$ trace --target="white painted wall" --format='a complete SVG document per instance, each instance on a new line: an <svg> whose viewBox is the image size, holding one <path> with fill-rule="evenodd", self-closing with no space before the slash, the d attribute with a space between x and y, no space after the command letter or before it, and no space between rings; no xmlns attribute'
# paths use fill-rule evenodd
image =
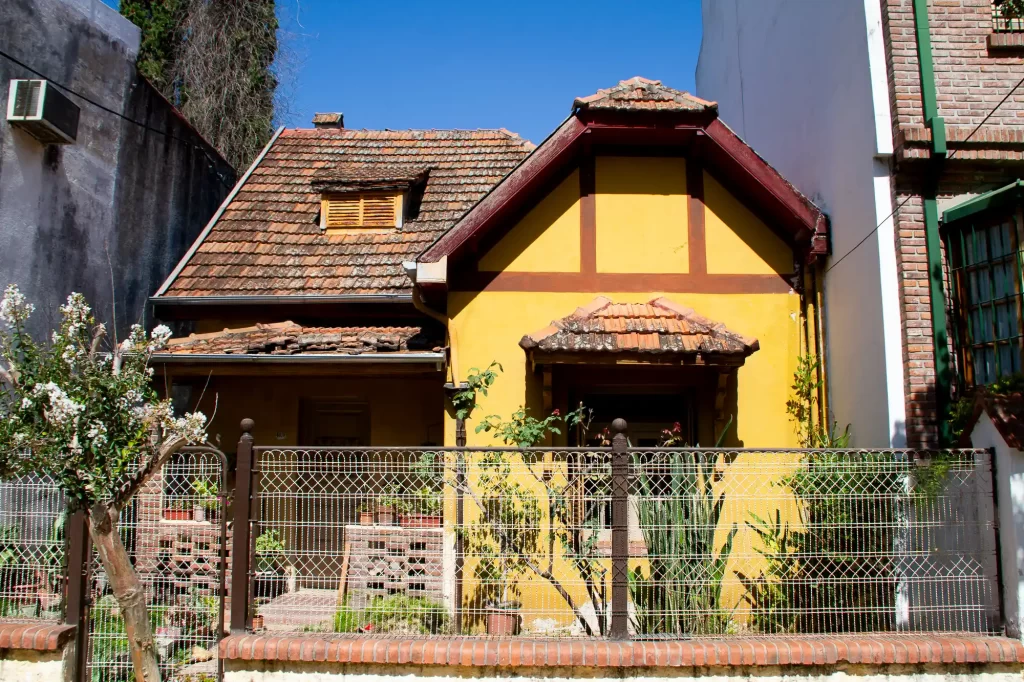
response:
<svg viewBox="0 0 1024 682"><path fill-rule="evenodd" d="M859 446L897 446L905 444L905 412L902 340L892 220L883 221L892 210L888 161L892 148L880 10L876 0L703 0L703 40L696 73L697 95L718 101L722 119L831 217L833 262L865 241L825 276L826 357L834 415L841 425L852 424L854 443Z"/></svg>
<svg viewBox="0 0 1024 682"><path fill-rule="evenodd" d="M1004 600L1008 635L1022 637L1020 621L1024 608L1024 453L1008 446L990 419L983 413L971 432L971 444L979 448L995 448L996 484L998 502Z"/></svg>
<svg viewBox="0 0 1024 682"><path fill-rule="evenodd" d="M0 679L4 682L73 682L74 662L74 645L70 644L61 651L55 652L39 652L27 650L0 650Z"/></svg>

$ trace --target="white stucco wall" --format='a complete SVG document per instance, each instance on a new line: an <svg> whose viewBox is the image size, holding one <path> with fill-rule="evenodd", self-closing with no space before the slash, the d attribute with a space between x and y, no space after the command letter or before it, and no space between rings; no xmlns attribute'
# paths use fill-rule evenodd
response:
<svg viewBox="0 0 1024 682"><path fill-rule="evenodd" d="M0 650L0 681L7 682L73 682L73 658L74 646L69 646L60 652L39 652L24 650Z"/></svg>
<svg viewBox="0 0 1024 682"><path fill-rule="evenodd" d="M481 682L513 680L557 682L584 679L594 682L640 680L644 682L666 682L683 679L699 679L703 682L981 682L1020 682L1021 666L956 666L866 666L860 665L809 667L760 667L645 669L627 668L610 670L583 667L577 668L534 669L484 668L448 668L405 665L385 666L362 666L320 663L271 663L263 666L257 662L228 661L224 682L398 682L428 679L432 682L460 682L470 679Z"/></svg>
<svg viewBox="0 0 1024 682"><path fill-rule="evenodd" d="M873 235L872 230L892 211L888 164L892 149L880 11L877 0L703 0L703 40L696 73L697 95L718 101L722 119L831 217L833 262L866 238L862 244L825 276L826 351L832 406L840 425L851 424L855 445L883 447L905 444L905 410L901 331L893 228L891 218Z"/></svg>
<svg viewBox="0 0 1024 682"><path fill-rule="evenodd" d="M971 432L971 442L977 448L995 448L996 485L998 501L1004 600L1008 634L1021 637L1020 619L1024 609L1024 453L1008 446L990 419L983 413Z"/></svg>

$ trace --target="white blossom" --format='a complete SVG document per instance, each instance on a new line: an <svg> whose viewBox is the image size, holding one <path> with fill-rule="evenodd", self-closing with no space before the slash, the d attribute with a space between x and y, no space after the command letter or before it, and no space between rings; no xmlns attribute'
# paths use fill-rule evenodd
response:
<svg viewBox="0 0 1024 682"><path fill-rule="evenodd" d="M22 409L28 410L32 408L34 404L32 400L27 397L23 397L21 404Z"/></svg>
<svg viewBox="0 0 1024 682"><path fill-rule="evenodd" d="M85 409L84 405L75 402L58 386L52 382L44 384L37 384L33 389L33 394L40 398L44 397L48 399L49 408L44 410L47 421L59 426L63 426L73 420Z"/></svg>
<svg viewBox="0 0 1024 682"><path fill-rule="evenodd" d="M107 438L107 430L104 424L94 420L90 425L87 435L88 440L91 441L94 448L101 447L106 444Z"/></svg>
<svg viewBox="0 0 1024 682"><path fill-rule="evenodd" d="M0 320L12 325L26 321L35 309L34 305L26 302L25 297L16 285L10 284L6 289L2 300L0 300Z"/></svg>
<svg viewBox="0 0 1024 682"><path fill-rule="evenodd" d="M172 335L171 329L164 325L159 325L151 332L149 348L152 351L158 350L163 348Z"/></svg>
<svg viewBox="0 0 1024 682"><path fill-rule="evenodd" d="M176 434L184 437L186 441L193 444L201 442L206 439L206 424L207 420L203 412L198 412L188 413L181 417L174 419L171 427L171 431Z"/></svg>

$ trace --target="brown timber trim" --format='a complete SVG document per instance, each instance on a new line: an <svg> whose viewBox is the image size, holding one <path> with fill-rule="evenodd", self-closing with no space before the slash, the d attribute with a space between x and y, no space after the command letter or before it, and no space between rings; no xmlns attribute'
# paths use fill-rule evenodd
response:
<svg viewBox="0 0 1024 682"><path fill-rule="evenodd" d="M595 159L593 155L585 151L580 163L579 173L580 191L580 266L581 272L591 274L597 272L597 247L596 240L597 236L596 219L596 182Z"/></svg>
<svg viewBox="0 0 1024 682"><path fill-rule="evenodd" d="M707 260L706 245L703 165L699 161L695 154L686 159L686 179L688 198L688 240L689 272L694 275L707 273Z"/></svg>
<svg viewBox="0 0 1024 682"><path fill-rule="evenodd" d="M507 272L479 272L465 273L451 287L452 291L595 293L619 292L630 293L670 292L675 293L736 294L772 294L791 293L793 274L743 274L603 273Z"/></svg>

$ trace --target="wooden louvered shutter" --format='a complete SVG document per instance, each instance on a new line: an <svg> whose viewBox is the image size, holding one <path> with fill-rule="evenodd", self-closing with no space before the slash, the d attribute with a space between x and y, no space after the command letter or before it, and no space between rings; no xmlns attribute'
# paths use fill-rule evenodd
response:
<svg viewBox="0 0 1024 682"><path fill-rule="evenodd" d="M322 209L325 217L325 226L329 228L350 227L358 227L360 223L361 196L357 195L351 196L338 196L325 198Z"/></svg>
<svg viewBox="0 0 1024 682"><path fill-rule="evenodd" d="M353 194L349 195L331 195L322 197L323 226L328 229L335 228L392 228L398 226L398 214L401 198L395 195L385 194Z"/></svg>
<svg viewBox="0 0 1024 682"><path fill-rule="evenodd" d="M361 225L367 227L396 227L395 212L395 195L365 195L362 199L362 216Z"/></svg>

